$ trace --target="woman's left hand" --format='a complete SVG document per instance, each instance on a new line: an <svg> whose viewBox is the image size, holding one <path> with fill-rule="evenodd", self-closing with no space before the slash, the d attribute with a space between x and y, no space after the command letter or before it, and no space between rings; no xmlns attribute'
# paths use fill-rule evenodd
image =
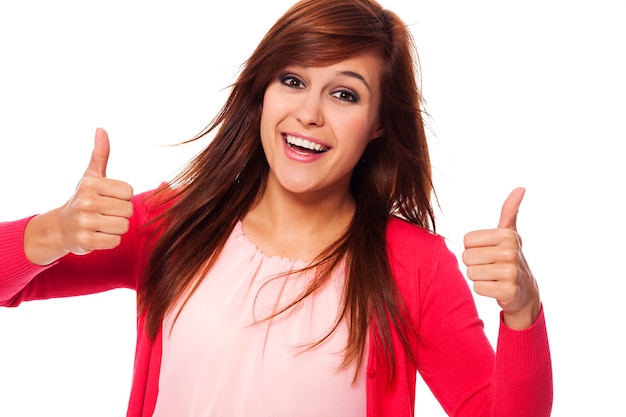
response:
<svg viewBox="0 0 626 417"><path fill-rule="evenodd" d="M516 229L517 213L525 192L524 187L513 190L503 204L498 228L470 232L464 237L465 250L462 257L463 261L467 267L467 276L473 283L474 291L480 295L495 298L502 309L504 322L509 327L516 330L520 330L530 327L535 321L540 313L541 303L538 288L535 280L522 252L522 241Z"/></svg>

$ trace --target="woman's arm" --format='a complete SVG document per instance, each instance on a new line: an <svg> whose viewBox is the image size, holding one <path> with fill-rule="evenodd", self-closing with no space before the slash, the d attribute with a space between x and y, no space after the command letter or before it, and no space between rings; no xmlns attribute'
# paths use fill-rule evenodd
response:
<svg viewBox="0 0 626 417"><path fill-rule="evenodd" d="M87 254L81 255L70 253L45 266L36 265L27 258L24 249L23 238L27 225L35 218L27 218L11 222L0 223L0 306L17 306L23 301L72 296L95 293L116 288L127 288L136 289L141 272L151 248L157 225L149 222L156 215L158 210L147 202L153 191L135 195L131 201L135 210L130 220L129 231L124 234L119 245L110 250L95 250Z"/></svg>
<svg viewBox="0 0 626 417"><path fill-rule="evenodd" d="M90 163L74 194L66 204L47 213L13 222L0 223L0 305L14 306L26 300L68 296L92 293L120 287L136 288L139 270L135 266L141 257L139 247L145 243L141 230L147 216L146 195L132 197L132 188L126 183L106 178L106 168L109 152L109 144L106 132L99 128L96 133L95 144Z"/></svg>
<svg viewBox="0 0 626 417"><path fill-rule="evenodd" d="M465 240L466 248L462 258L468 267L467 276L474 284L475 293L496 299L502 309L500 330L495 358L487 341L470 292L459 271L457 263L452 254L446 251L440 252L437 272L431 281L422 303L421 344L424 351L420 370L431 387L449 413L456 416L518 417L529 416L550 416L553 390L551 362L545 323L537 285L521 250L521 240L516 230L516 216L524 194L524 189L515 189L504 203L498 228L467 233Z"/></svg>
<svg viewBox="0 0 626 417"><path fill-rule="evenodd" d="M513 330L502 321L495 353L484 332L483 324L478 315L472 294L453 254L442 243L437 254L437 267L433 275L424 282L420 299L420 314L417 357L419 371L425 381L448 414L457 417L546 417L550 415L552 403L552 375L550 354L544 316L541 308L534 324L522 330Z"/></svg>

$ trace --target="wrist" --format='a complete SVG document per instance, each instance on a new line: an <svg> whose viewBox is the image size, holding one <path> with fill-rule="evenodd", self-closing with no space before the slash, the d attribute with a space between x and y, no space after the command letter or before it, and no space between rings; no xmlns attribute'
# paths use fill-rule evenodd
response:
<svg viewBox="0 0 626 417"><path fill-rule="evenodd" d="M55 226L58 222L56 219L55 210L33 217L28 223L24 231L24 241L23 243L25 256L32 264L43 266L51 264L68 253L58 242L62 240L60 237L59 228Z"/></svg>
<svg viewBox="0 0 626 417"><path fill-rule="evenodd" d="M539 298L536 298L525 307L517 311L511 312L503 309L502 317L505 325L513 330L524 330L531 327L536 321L539 316L541 309L541 302Z"/></svg>

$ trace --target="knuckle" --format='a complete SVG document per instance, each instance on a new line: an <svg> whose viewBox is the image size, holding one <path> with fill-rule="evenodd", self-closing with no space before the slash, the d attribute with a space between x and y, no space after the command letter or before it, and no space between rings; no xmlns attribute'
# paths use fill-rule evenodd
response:
<svg viewBox="0 0 626 417"><path fill-rule="evenodd" d="M90 189L95 187L98 181L98 179L93 177L85 177L80 180L80 181L77 188L80 189Z"/></svg>
<svg viewBox="0 0 626 417"><path fill-rule="evenodd" d="M126 184L126 193L129 199L134 195L134 191L133 187L128 184Z"/></svg>
<svg viewBox="0 0 626 417"><path fill-rule="evenodd" d="M472 266L468 266L467 269L466 274L468 278L469 279L473 281L475 280L475 268Z"/></svg>
<svg viewBox="0 0 626 417"><path fill-rule="evenodd" d="M515 263L517 262L518 252L516 249L512 248L506 248L501 251L501 255L500 255L503 262L510 263Z"/></svg>
<svg viewBox="0 0 626 417"><path fill-rule="evenodd" d="M110 241L109 249L110 248L114 248L120 245L121 243L121 236L119 235L112 235Z"/></svg>
<svg viewBox="0 0 626 417"><path fill-rule="evenodd" d="M502 275L507 278L506 279L507 282L516 282L519 270L517 266L517 264L511 264L509 263L502 267Z"/></svg>
<svg viewBox="0 0 626 417"><path fill-rule="evenodd" d="M120 229L122 235L123 234L129 231L130 225L130 221L127 219L123 219L122 222Z"/></svg>
<svg viewBox="0 0 626 417"><path fill-rule="evenodd" d="M91 237L91 233L90 233L85 230L81 230L76 233L75 237L77 241L77 246L84 250L89 250L93 247L93 243Z"/></svg>
<svg viewBox="0 0 626 417"><path fill-rule="evenodd" d="M128 183L116 180L108 179L108 186L113 193L120 199L129 200L132 198L134 192L132 187Z"/></svg>
<svg viewBox="0 0 626 417"><path fill-rule="evenodd" d="M502 288L503 299L508 300L513 300L517 297L518 291L518 286L512 283L507 283L509 284L505 285L503 289Z"/></svg>
<svg viewBox="0 0 626 417"><path fill-rule="evenodd" d="M84 215L78 215L76 216L76 220L75 222L80 234L87 233L87 230L90 229L91 223L90 217L87 215L82 214Z"/></svg>
<svg viewBox="0 0 626 417"><path fill-rule="evenodd" d="M86 212L90 212L95 210L96 206L96 203L93 198L89 198L88 197L84 198L79 198L77 202L77 206L78 210Z"/></svg>
<svg viewBox="0 0 626 417"><path fill-rule="evenodd" d="M462 261L465 265L469 265L470 256L467 251L464 251L461 256Z"/></svg>
<svg viewBox="0 0 626 417"><path fill-rule="evenodd" d="M476 245L476 241L477 235L481 232L477 231L471 231L464 235L463 241L464 243L464 247L466 248L470 248L475 246Z"/></svg>
<svg viewBox="0 0 626 417"><path fill-rule="evenodd" d="M473 291L478 294L481 295L485 295L483 282L478 281L473 283Z"/></svg>
<svg viewBox="0 0 626 417"><path fill-rule="evenodd" d="M129 218L133 215L134 211L134 205L130 202L126 204L126 215L125 217Z"/></svg>
<svg viewBox="0 0 626 417"><path fill-rule="evenodd" d="M499 229L501 234L501 238L502 240L506 245L517 249L520 245L520 241L518 233L516 231L509 229Z"/></svg>

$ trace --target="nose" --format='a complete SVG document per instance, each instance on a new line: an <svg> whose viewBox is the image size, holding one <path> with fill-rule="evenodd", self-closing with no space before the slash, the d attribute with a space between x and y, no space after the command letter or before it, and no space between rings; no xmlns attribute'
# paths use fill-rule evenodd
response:
<svg viewBox="0 0 626 417"><path fill-rule="evenodd" d="M324 124L324 119L322 105L322 100L319 95L312 93L303 94L295 113L297 120L305 126L320 126Z"/></svg>

